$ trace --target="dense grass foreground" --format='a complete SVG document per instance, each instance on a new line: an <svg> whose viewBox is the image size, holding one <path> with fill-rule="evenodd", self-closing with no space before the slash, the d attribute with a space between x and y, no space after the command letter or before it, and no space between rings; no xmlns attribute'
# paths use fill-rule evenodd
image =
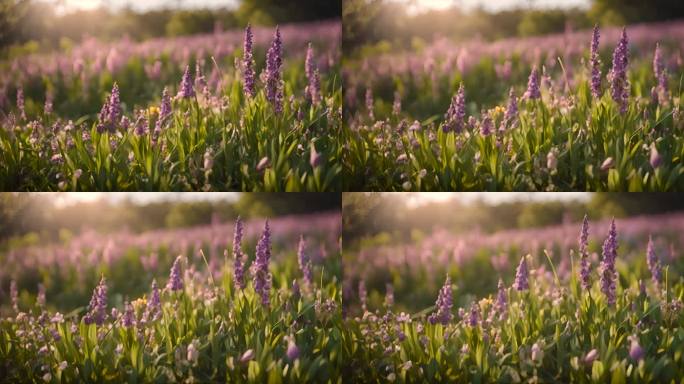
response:
<svg viewBox="0 0 684 384"><path fill-rule="evenodd" d="M586 219L569 270L565 276L555 269L549 256L538 266L529 255L521 257L515 276L509 274L499 281L498 291L482 299L475 298L457 310L451 306L459 299L448 275L439 292L435 305L413 315L395 311L395 297L391 284L386 288L383 309L370 310L370 296L362 280L359 285L357 306L349 307L358 315L345 321L343 350L345 354L345 372L353 382L475 382L518 383L522 382L637 383L653 383L679 382L684 374L684 313L683 309L684 285L682 278L673 276L658 255L653 241L637 252L645 260L650 274L648 279L623 263L622 245L629 247L630 238L621 245L614 222L607 230L600 265L591 262L588 244L588 228Z"/></svg>
<svg viewBox="0 0 684 384"><path fill-rule="evenodd" d="M628 32L619 37L612 31L608 36L616 40L601 39L598 30L578 48L577 35L534 39L480 47L452 47L442 42L403 58L398 55L382 60L371 57L357 63L351 61L345 77L346 103L344 141L348 147L344 154L344 186L345 190L403 191L431 190L514 191L659 191L684 190L684 120L682 113L682 70L678 40L669 41L669 30L655 25L652 29L636 28L638 45L630 45ZM605 43L616 46L612 58L601 51ZM652 42L654 35L663 38L661 47ZM671 28L682 33L684 27L680 24Z"/></svg>
<svg viewBox="0 0 684 384"><path fill-rule="evenodd" d="M297 255L270 265L272 233L267 223L257 243L254 257L242 247L243 227L238 220L232 250L226 251L226 262L232 252L232 261L221 268L212 267L200 250L199 261L206 268L201 268L180 255L172 265L168 280L158 286L153 280L148 294L110 309L117 294L108 289L108 279L104 275L95 288L89 305L64 315L50 310L44 288L39 289L35 300L27 303L25 290L20 296L16 283L12 282L10 294L13 313L0 321L0 381L5 382L227 382L279 383L284 382L341 382L339 355L340 330L339 257L331 257L320 267L313 262L312 251L303 237L297 250Z"/></svg>
<svg viewBox="0 0 684 384"><path fill-rule="evenodd" d="M88 43L70 53L45 57L31 57L3 66L17 78L3 77L4 86L0 87L0 190L77 191L203 191L226 190L261 191L327 191L340 189L341 82L337 73L339 22L309 26L287 26L282 30L246 29L242 44L236 41L237 33L147 42L136 45L125 41L111 45ZM174 82L178 87L165 86L165 81ZM8 106L10 97L16 102Z"/></svg>

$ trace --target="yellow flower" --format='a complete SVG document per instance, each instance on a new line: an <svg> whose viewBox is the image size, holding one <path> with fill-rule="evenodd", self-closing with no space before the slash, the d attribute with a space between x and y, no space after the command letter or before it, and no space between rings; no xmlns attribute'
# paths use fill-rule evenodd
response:
<svg viewBox="0 0 684 384"><path fill-rule="evenodd" d="M148 108L148 114L153 115L158 115L160 112L159 108L156 106L152 106Z"/></svg>
<svg viewBox="0 0 684 384"><path fill-rule="evenodd" d="M131 303L136 311L140 310L138 309L143 309L146 307L147 303L146 297L144 295L143 297L136 300Z"/></svg>

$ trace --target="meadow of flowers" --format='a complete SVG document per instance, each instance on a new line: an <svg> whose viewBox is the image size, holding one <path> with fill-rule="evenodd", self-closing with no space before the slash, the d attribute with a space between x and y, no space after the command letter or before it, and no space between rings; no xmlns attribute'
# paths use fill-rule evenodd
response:
<svg viewBox="0 0 684 384"><path fill-rule="evenodd" d="M52 255L46 260L38 257L24 264L9 261L11 274L2 276L3 299L0 326L0 375L3 382L216 382L340 382L340 286L339 213L315 216L289 217L266 220L236 221L234 226L221 224L167 233L119 234L112 245L89 234L69 247L57 246L40 251Z"/></svg>
<svg viewBox="0 0 684 384"><path fill-rule="evenodd" d="M268 28L247 26L244 31L220 31L207 35L133 42L127 39L111 43L88 40L59 52L20 56L0 65L0 190L60 190L81 191L104 190L164 191L205 190L314 191L339 190L341 168L339 139L342 109L341 82L339 78L340 22L321 22Z"/></svg>
<svg viewBox="0 0 684 384"><path fill-rule="evenodd" d="M568 190L617 191L684 190L682 92L684 23L672 22L592 30L524 39L508 39L490 43L479 41L457 44L443 38L409 52L375 54L347 61L343 70L345 101L343 184L344 190L485 190L490 191L513 190L548 191Z"/></svg>
<svg viewBox="0 0 684 384"><path fill-rule="evenodd" d="M365 261L345 261L344 330L345 372L352 381L377 382L554 382L613 383L676 382L684 375L684 310L682 302L684 295L683 265L680 260L682 215L666 218L666 225L659 225L661 217L591 222L586 219L574 226L573 244L567 244L564 237L558 237L565 252L560 262L549 248L530 255L521 250L505 255L511 266L488 274L476 265L454 262L435 272L426 261L390 267L394 273L385 281L369 282L363 274L348 274L348 265L357 265L357 272L374 269ZM476 272L479 279L494 281L487 293L466 293L470 284L461 279L466 269ZM432 304L417 310L417 291L430 291ZM540 232L528 231L527 239L538 238L542 234L560 234L566 228L549 228ZM677 241L671 257L665 246L670 240ZM524 236L507 234L498 239L503 242ZM498 256L490 252L491 262Z"/></svg>

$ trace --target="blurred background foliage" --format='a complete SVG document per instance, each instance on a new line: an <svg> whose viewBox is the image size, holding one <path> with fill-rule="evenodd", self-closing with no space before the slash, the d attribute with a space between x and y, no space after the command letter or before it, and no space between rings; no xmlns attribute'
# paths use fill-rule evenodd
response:
<svg viewBox="0 0 684 384"><path fill-rule="evenodd" d="M592 219L633 216L643 214L654 214L684 210L684 201L681 194L667 193L592 193L585 199L544 200L534 200L522 198L494 203L480 199L465 201L459 199L457 195L447 201L426 201L419 205L406 203L412 194L408 193L344 193L342 201L343 213L343 237L346 248L355 249L362 239L373 238L379 241L411 242L417 233L430 233L435 228L446 228L455 233L471 231L476 229L486 233L509 229L541 227L569 222L579 222L586 213ZM513 193L524 198L524 193Z"/></svg>
<svg viewBox="0 0 684 384"><path fill-rule="evenodd" d="M55 1L23 0L0 0L0 52L1 56L16 55L59 48L65 49L87 36L95 37L103 40L115 40L125 36L137 41L157 37L210 33L218 29L222 30L244 26L249 22L255 25L268 25L329 19L339 19L343 0L250 0L226 1L226 7L188 9L172 8L180 3L168 1L168 6L160 9L138 10L128 7L120 9L113 9L103 6L91 10L76 9L61 13Z"/></svg>
<svg viewBox="0 0 684 384"><path fill-rule="evenodd" d="M567 29L586 29L597 23L603 26L670 20L684 17L684 1L678 0L591 0L588 8L560 8L563 2L559 1L559 8L534 8L534 1L528 1L529 7L489 11L482 8L465 9L460 6L459 1L454 1L454 6L445 10L429 10L421 12L412 12L394 0L344 0L342 9L343 19L343 48L346 55L401 49L419 48L423 42L432 40L436 35L445 36L456 41L476 38L492 40L508 37L521 37L563 32Z"/></svg>
<svg viewBox="0 0 684 384"><path fill-rule="evenodd" d="M239 215L246 219L254 217L273 217L291 214L302 214L326 211L339 211L341 204L341 195L337 193L240 193L236 199L219 199L190 201L166 200L152 201L143 203L125 198L120 201L102 199L91 201L74 201L64 205L54 204L58 194L26 193L0 193L0 249L25 244L35 244L45 241L65 240L84 229L93 229L101 233L105 233L126 228L134 233L153 229L187 227L196 225L209 224L214 220L225 222Z"/></svg>

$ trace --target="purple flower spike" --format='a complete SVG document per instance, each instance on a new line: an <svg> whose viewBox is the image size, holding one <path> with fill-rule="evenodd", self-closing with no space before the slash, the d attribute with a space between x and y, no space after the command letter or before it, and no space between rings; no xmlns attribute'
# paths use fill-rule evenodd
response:
<svg viewBox="0 0 684 384"><path fill-rule="evenodd" d="M122 325L127 328L133 327L135 324L135 313L133 307L130 303L131 302L126 301L124 307L124 312L122 318Z"/></svg>
<svg viewBox="0 0 684 384"><path fill-rule="evenodd" d="M298 251L297 253L299 266L304 276L304 280L309 287L313 284L313 278L311 266L311 261L305 251L306 244L303 235L301 235L298 246Z"/></svg>
<svg viewBox="0 0 684 384"><path fill-rule="evenodd" d="M182 256L179 255L175 260L171 268L169 280L167 284L166 289L172 291L179 291L183 289L183 278L181 272L181 268Z"/></svg>
<svg viewBox="0 0 684 384"><path fill-rule="evenodd" d="M88 309L88 313L84 317L84 322L87 324L93 324L102 325L107 317L106 308L107 310L107 290L105 278L103 276L93 292Z"/></svg>
<svg viewBox="0 0 684 384"><path fill-rule="evenodd" d="M615 265L617 254L618 245L616 228L614 219L613 218L608 236L604 242L603 247L603 258L601 264L601 274L600 278L601 286L601 290L606 296L608 304L611 305L615 304L616 298L616 274Z"/></svg>
<svg viewBox="0 0 684 384"><path fill-rule="evenodd" d="M509 92L509 101L505 112L504 119L502 126L512 127L517 117L518 113L518 102L512 87Z"/></svg>
<svg viewBox="0 0 684 384"><path fill-rule="evenodd" d="M591 78L591 91L594 98L596 99L600 98L601 92L600 93L601 79L600 62L598 54L599 41L600 35L598 25L595 25L593 32L590 50Z"/></svg>
<svg viewBox="0 0 684 384"><path fill-rule="evenodd" d="M452 320L453 316L451 313L451 309L453 304L452 295L452 288L450 278L447 274L445 282L439 292L435 306L436 308L436 312L430 315L428 319L431 324L441 323L443 325L447 325Z"/></svg>
<svg viewBox="0 0 684 384"><path fill-rule="evenodd" d="M492 317L494 314L498 314L499 318L501 319L505 318L507 311L507 303L506 288L502 279L499 279L498 286L498 291L496 300L493 307Z"/></svg>
<svg viewBox="0 0 684 384"><path fill-rule="evenodd" d="M654 143L653 142L650 148L650 155L649 162L652 167L654 170L658 168L662 163L662 157L659 153Z"/></svg>
<svg viewBox="0 0 684 384"><path fill-rule="evenodd" d="M580 264L580 278L582 286L587 291L590 287L590 277L591 267L589 259L588 248L588 235L589 229L588 218L586 214L585 214L579 239L579 251L581 259Z"/></svg>
<svg viewBox="0 0 684 384"><path fill-rule="evenodd" d="M657 285L659 284L662 278L661 267L660 261L657 256L655 252L654 245L651 237L649 234L649 241L647 247L647 264L649 269L651 273L653 282Z"/></svg>
<svg viewBox="0 0 684 384"><path fill-rule="evenodd" d="M480 127L480 131L481 135L485 137L490 135L492 132L494 127L493 126L493 122L489 114L485 114L481 123Z"/></svg>
<svg viewBox="0 0 684 384"><path fill-rule="evenodd" d="M666 98L667 90L667 76L665 66L663 61L661 52L659 44L656 44L656 47L654 55L653 66L654 74L657 81L657 93L661 102Z"/></svg>
<svg viewBox="0 0 684 384"><path fill-rule="evenodd" d="M120 93L119 88L117 83L114 83L113 86L109 101L108 114L108 121L110 125L110 131L117 127L119 122L122 115L122 110L120 100Z"/></svg>
<svg viewBox="0 0 684 384"><path fill-rule="evenodd" d="M246 283L244 277L243 253L241 247L242 240L243 236L243 223L238 215L235 224L233 244L234 272L234 282L236 289L244 290Z"/></svg>
<svg viewBox="0 0 684 384"><path fill-rule="evenodd" d="M255 72L253 66L253 54L252 50L253 40L253 36L250 23L246 25L245 32L243 54L243 60L242 67L244 84L243 85L243 90L246 96L251 97L255 96Z"/></svg>
<svg viewBox="0 0 684 384"><path fill-rule="evenodd" d="M266 98L273 106L276 114L282 113L283 103L283 91L281 81L282 51L282 42L279 28L277 25L276 28L273 41L267 53L266 74Z"/></svg>
<svg viewBox="0 0 684 384"><path fill-rule="evenodd" d="M470 327L475 327L479 324L480 316L480 308L477 302L476 301L472 303L469 315L468 316L468 320L467 322Z"/></svg>
<svg viewBox="0 0 684 384"><path fill-rule="evenodd" d="M269 271L269 263L271 255L271 235L269 225L267 220L264 227L261 238L259 240L256 247L256 256L253 268L254 284L254 290L261 298L262 306L269 307L270 303L271 275Z"/></svg>
<svg viewBox="0 0 684 384"><path fill-rule="evenodd" d="M445 116L446 121L443 127L443 132L455 131L453 132L459 133L463 130L465 115L465 93L463 84L461 83L458 91L452 98L450 106Z"/></svg>
<svg viewBox="0 0 684 384"><path fill-rule="evenodd" d="M540 88L539 83L539 72L536 66L534 66L529 76L528 81L528 86L526 91L523 97L532 100L541 98Z"/></svg>
<svg viewBox="0 0 684 384"><path fill-rule="evenodd" d="M317 68L316 67L315 60L313 54L313 49L311 43L309 43L306 54L305 65L305 72L308 82L308 84L305 90L305 94L308 96L312 103L312 104L316 105L320 103L321 96L320 95L320 76Z"/></svg>
<svg viewBox="0 0 684 384"><path fill-rule="evenodd" d="M628 41L625 27L623 29L622 36L614 51L612 67L608 76L611 83L611 95L613 99L620 107L620 113L624 114L627 109L630 88L626 72L628 64Z"/></svg>
<svg viewBox="0 0 684 384"><path fill-rule="evenodd" d="M147 303L145 318L152 320L156 320L161 317L161 311L162 311L161 307L160 294L159 290L157 286L156 280L153 280L151 288L152 288L150 298Z"/></svg>
<svg viewBox="0 0 684 384"><path fill-rule="evenodd" d="M189 65L186 65L186 68L182 77L179 93L177 95L178 98L191 98L195 96L195 92L193 86L193 81L192 77L190 73L190 69Z"/></svg>
<svg viewBox="0 0 684 384"><path fill-rule="evenodd" d="M529 273L527 267L526 260L525 256L523 256L516 271L515 282L514 280L513 288L519 291L529 290L529 284L528 277Z"/></svg>

